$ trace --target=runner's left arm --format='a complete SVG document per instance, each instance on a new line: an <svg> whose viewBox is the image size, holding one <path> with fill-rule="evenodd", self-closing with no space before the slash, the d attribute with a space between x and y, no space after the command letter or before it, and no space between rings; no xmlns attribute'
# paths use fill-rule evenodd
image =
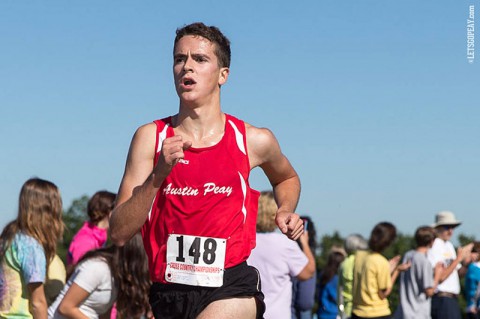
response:
<svg viewBox="0 0 480 319"><path fill-rule="evenodd" d="M249 155L251 168L258 166L262 168L269 180L272 186L278 206L276 217L276 222L280 230L290 238L294 240L298 239L303 232L303 222L295 211L300 195L300 180L295 170L287 158L281 151L278 141L270 130L263 128L256 128L247 124L247 144L249 151Z"/></svg>

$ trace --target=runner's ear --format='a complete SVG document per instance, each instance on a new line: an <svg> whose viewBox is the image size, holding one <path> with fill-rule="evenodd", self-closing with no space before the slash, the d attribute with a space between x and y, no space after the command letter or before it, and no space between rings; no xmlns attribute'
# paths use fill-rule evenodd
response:
<svg viewBox="0 0 480 319"><path fill-rule="evenodd" d="M220 86L226 83L228 78L229 72L229 68L225 67L220 69L220 70L218 83Z"/></svg>

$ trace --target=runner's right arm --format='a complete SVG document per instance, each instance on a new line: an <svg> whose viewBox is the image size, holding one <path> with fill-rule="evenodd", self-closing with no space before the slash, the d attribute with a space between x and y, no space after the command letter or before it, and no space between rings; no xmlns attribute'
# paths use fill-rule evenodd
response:
<svg viewBox="0 0 480 319"><path fill-rule="evenodd" d="M153 122L139 128L136 132L132 140L130 147L124 174L117 197L116 204L110 218L110 229L112 240L116 245L123 245L136 233L141 229L148 215L157 192L164 180L178 160L184 157L183 149L189 147L191 143L183 141L181 136L174 136L164 140L157 165L154 167L155 146L156 138L156 126Z"/></svg>

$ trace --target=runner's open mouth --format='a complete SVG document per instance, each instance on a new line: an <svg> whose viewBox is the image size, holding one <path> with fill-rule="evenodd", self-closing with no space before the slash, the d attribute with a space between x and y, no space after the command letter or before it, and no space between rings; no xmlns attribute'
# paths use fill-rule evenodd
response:
<svg viewBox="0 0 480 319"><path fill-rule="evenodd" d="M184 85L192 85L197 83L193 80L191 79L185 79L183 82Z"/></svg>

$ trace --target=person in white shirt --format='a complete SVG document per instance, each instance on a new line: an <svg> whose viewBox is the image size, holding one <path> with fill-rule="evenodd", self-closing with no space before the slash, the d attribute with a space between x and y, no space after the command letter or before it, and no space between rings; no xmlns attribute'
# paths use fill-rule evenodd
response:
<svg viewBox="0 0 480 319"><path fill-rule="evenodd" d="M147 259L140 234L137 234L122 247L112 246L88 252L78 263L63 289L55 301L48 309L48 319L77 318L94 318L109 319L114 302L117 302L118 317L138 319L149 313L148 293L150 286Z"/></svg>
<svg viewBox="0 0 480 319"><path fill-rule="evenodd" d="M455 215L449 211L441 211L436 216L435 224L432 225L436 231L437 237L427 255L427 256L433 268L439 262L443 263L444 269L435 293L432 298L431 311L432 319L461 319L461 310L457 299L460 292L460 282L459 277L464 275L467 268L463 265L468 265L473 244L473 242L456 250L450 240L453 234L454 229L461 224L461 221L456 220Z"/></svg>

